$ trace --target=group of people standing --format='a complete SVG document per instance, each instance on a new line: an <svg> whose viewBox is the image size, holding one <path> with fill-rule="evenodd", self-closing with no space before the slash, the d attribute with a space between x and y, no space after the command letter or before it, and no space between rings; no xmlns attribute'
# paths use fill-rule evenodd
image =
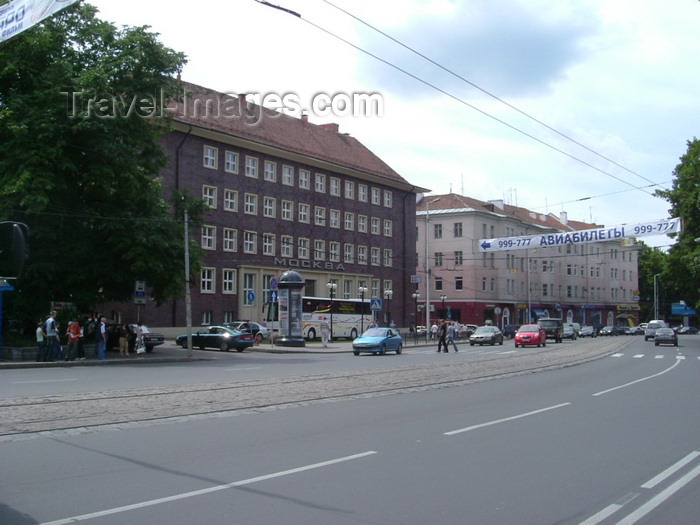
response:
<svg viewBox="0 0 700 525"><path fill-rule="evenodd" d="M56 312L52 311L45 321L37 323L36 332L37 351L36 362L85 360L84 342L94 340L97 344L97 360L105 360L108 340L108 333L105 317L90 318L81 324L76 317L70 322L64 334L67 338L68 343L64 351L60 341L60 326L56 318ZM130 356L129 347L130 332L126 323L122 323L118 328L120 356L126 357ZM136 348L142 347L142 323L139 323L139 328L136 335Z"/></svg>
<svg viewBox="0 0 700 525"><path fill-rule="evenodd" d="M456 327L454 321L444 320L440 320L431 326L431 338L437 338L438 342L437 353L442 352L449 353L448 346L450 343L453 347L455 352L458 352L458 348L456 344Z"/></svg>

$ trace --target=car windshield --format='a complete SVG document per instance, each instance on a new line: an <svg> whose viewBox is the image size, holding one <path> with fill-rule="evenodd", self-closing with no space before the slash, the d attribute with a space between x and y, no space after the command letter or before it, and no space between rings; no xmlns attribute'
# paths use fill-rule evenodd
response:
<svg viewBox="0 0 700 525"><path fill-rule="evenodd" d="M656 334L661 335L669 335L673 334L673 330L668 328L659 328L658 330L657 328Z"/></svg>
<svg viewBox="0 0 700 525"><path fill-rule="evenodd" d="M522 332L529 332L527 333L535 332L539 332L539 326L533 325L529 325L527 326L523 326L517 331Z"/></svg>
<svg viewBox="0 0 700 525"><path fill-rule="evenodd" d="M540 320L542 321L539 321L539 324L544 327L556 327L557 325L557 321L544 320Z"/></svg>
<svg viewBox="0 0 700 525"><path fill-rule="evenodd" d="M387 329L383 328L371 328L364 332L363 337L385 337L387 334Z"/></svg>

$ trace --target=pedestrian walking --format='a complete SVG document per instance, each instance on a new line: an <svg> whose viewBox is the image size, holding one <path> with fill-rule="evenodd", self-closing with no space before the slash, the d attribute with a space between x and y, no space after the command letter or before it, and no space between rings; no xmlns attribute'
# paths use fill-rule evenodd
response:
<svg viewBox="0 0 700 525"><path fill-rule="evenodd" d="M328 345L330 333L330 326L328 321L324 315L321 319L321 331L322 345L325 349Z"/></svg>
<svg viewBox="0 0 700 525"><path fill-rule="evenodd" d="M447 329L447 342L445 346L445 351L447 352L448 345L451 343L453 347L455 352L458 352L458 348L455 341L456 337L456 328L454 322L449 322L449 325Z"/></svg>
<svg viewBox="0 0 700 525"><path fill-rule="evenodd" d="M447 335L447 325L445 321L441 320L439 325L437 334L438 340L438 348L437 352L440 353L442 348L444 347L444 352L447 353L448 351L447 343L446 339Z"/></svg>
<svg viewBox="0 0 700 525"><path fill-rule="evenodd" d="M106 318L102 317L99 324L97 328L98 356L98 360L104 360L105 356L107 341L108 336L106 326Z"/></svg>
<svg viewBox="0 0 700 525"><path fill-rule="evenodd" d="M46 334L43 327L44 323L38 321L36 331L37 351L36 362L42 362L46 360L45 351L46 338Z"/></svg>

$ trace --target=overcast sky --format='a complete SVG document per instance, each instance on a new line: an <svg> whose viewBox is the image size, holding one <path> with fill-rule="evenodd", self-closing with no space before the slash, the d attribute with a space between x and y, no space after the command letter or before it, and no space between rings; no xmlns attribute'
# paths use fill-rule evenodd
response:
<svg viewBox="0 0 700 525"><path fill-rule="evenodd" d="M227 93L296 94L305 108L317 93L378 93L383 103L383 116L324 116L309 111L311 123L339 122L341 132L352 134L412 184L439 193L459 193L483 200L499 199L540 212L568 212L568 218L612 226L668 218L669 203L651 195L656 188L670 188L674 170L700 124L700 2L696 0L575 0L269 0L300 14L300 18L250 0L200 0L182 5L171 1L93 0L103 18L119 25L150 25L164 44L188 56L182 79ZM647 237L644 241L656 247L670 244L668 237Z"/></svg>

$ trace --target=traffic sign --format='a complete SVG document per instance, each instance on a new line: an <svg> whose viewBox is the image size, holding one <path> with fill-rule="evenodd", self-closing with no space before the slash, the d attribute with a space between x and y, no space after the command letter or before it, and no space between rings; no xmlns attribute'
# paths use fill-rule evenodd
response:
<svg viewBox="0 0 700 525"><path fill-rule="evenodd" d="M382 309L382 299L372 299L370 302L371 310L374 311L381 311Z"/></svg>
<svg viewBox="0 0 700 525"><path fill-rule="evenodd" d="M530 249L551 246L562 246L572 244L582 244L647 236L676 233L681 232L681 218L674 218L629 225L625 225L567 232L548 233L536 235L502 238L482 239L478 240L479 252L488 252Z"/></svg>
<svg viewBox="0 0 700 525"><path fill-rule="evenodd" d="M252 304L255 302L255 298L256 298L255 292L251 291L247 293L248 304Z"/></svg>
<svg viewBox="0 0 700 525"><path fill-rule="evenodd" d="M278 288L278 283L279 285L278 279L273 277L270 281L270 286L271 290L277 290Z"/></svg>
<svg viewBox="0 0 700 525"><path fill-rule="evenodd" d="M279 302L279 291L274 289L269 291L269 302L274 303Z"/></svg>

